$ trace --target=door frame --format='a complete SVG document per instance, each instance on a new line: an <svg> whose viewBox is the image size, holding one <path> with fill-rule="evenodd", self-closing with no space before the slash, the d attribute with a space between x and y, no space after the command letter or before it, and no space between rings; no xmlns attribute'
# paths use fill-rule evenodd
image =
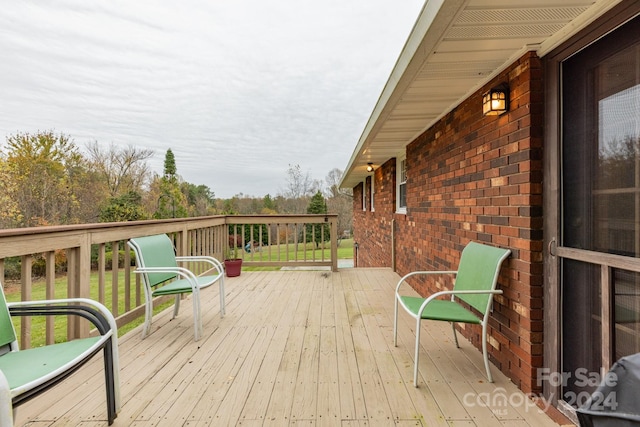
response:
<svg viewBox="0 0 640 427"><path fill-rule="evenodd" d="M614 325L610 322L611 292L611 274L613 267L640 273L640 259L577 249L562 246L561 238L562 204L561 195L562 109L561 86L561 65L563 61L636 16L640 14L640 2L633 0L625 0L610 10L584 30L580 32L544 57L545 81L545 113L543 170L544 219L543 235L545 246L543 258L544 270L544 369L550 373L562 373L561 276L560 262L562 258L577 260L601 266L602 316L602 362L604 370L608 370L612 363L612 348L609 344L613 333L612 329ZM565 413L572 414L575 410L560 399L562 384L557 381L542 381L538 374L538 383L542 386L544 398Z"/></svg>

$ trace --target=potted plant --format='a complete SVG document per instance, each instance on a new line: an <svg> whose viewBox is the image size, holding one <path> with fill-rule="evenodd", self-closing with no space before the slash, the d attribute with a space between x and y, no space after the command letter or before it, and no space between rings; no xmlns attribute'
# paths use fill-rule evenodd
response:
<svg viewBox="0 0 640 427"><path fill-rule="evenodd" d="M243 259L238 257L238 248L235 244L233 247L228 247L226 251L224 263L227 277L235 277L240 275L242 263Z"/></svg>

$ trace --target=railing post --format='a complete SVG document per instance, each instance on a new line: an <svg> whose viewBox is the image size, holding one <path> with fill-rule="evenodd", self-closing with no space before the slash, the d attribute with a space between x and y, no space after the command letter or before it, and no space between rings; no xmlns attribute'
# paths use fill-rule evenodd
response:
<svg viewBox="0 0 640 427"><path fill-rule="evenodd" d="M76 247L66 249L67 267L67 293L66 298L73 298L78 296L78 278L79 274L78 259L78 248ZM67 339L70 340L81 337L76 316L68 316L67 321Z"/></svg>
<svg viewBox="0 0 640 427"><path fill-rule="evenodd" d="M178 255L183 256L188 256L192 254L189 251L189 231L184 227L177 233L179 237L177 240L176 247Z"/></svg>
<svg viewBox="0 0 640 427"><path fill-rule="evenodd" d="M46 278L45 283L46 289L45 294L45 298L50 300L55 298L55 275L56 271L55 258L55 251L50 251L45 254L46 260ZM46 316L45 327L46 330L45 335L46 344L49 345L55 343L55 333L54 316Z"/></svg>
<svg viewBox="0 0 640 427"><path fill-rule="evenodd" d="M112 291L111 302L111 310L112 314L116 317L120 315L119 302L118 293L119 295L119 279L118 275L119 261L119 241L114 239L111 243L111 250L112 254L111 265L111 287Z"/></svg>
<svg viewBox="0 0 640 427"><path fill-rule="evenodd" d="M333 217L330 221L330 226L331 248L331 253L332 271L337 273L338 269L338 256L337 235L338 231L337 230L337 218Z"/></svg>
<svg viewBox="0 0 640 427"><path fill-rule="evenodd" d="M90 298L91 263L91 248L89 234L84 232L79 246L68 251L68 297L73 298ZM89 322L83 321L70 317L68 320L68 335L69 339L89 337ZM118 255L117 246L113 256L117 259Z"/></svg>
<svg viewBox="0 0 640 427"><path fill-rule="evenodd" d="M90 290L91 286L91 246L89 233L84 233L82 237L81 244L78 250L78 270L77 297L82 298L91 298L91 294ZM82 321L78 328L79 337L89 337L89 323ZM116 252L115 256L118 256L117 250Z"/></svg>

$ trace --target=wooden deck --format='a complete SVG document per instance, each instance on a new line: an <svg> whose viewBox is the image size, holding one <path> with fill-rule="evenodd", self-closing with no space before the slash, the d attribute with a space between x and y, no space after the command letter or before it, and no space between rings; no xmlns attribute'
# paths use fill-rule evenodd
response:
<svg viewBox="0 0 640 427"><path fill-rule="evenodd" d="M412 319L400 314L399 347L393 347L393 288L400 276L387 269L343 269L336 273L325 271L243 272L240 277L227 279L227 315L221 320L219 313L217 287L207 288L202 295L205 301L204 338L194 343L190 301L184 300L179 317L170 322L170 309L154 318L153 333L143 341L137 328L120 339L122 409L114 426L276 426L299 425L337 426L557 426L494 367L495 384L486 383L481 353L462 338L460 350L455 348L449 326L436 321L424 324L420 370L421 382L418 389L412 386L414 327ZM18 408L15 426L107 426L101 356L89 364L49 392Z"/></svg>

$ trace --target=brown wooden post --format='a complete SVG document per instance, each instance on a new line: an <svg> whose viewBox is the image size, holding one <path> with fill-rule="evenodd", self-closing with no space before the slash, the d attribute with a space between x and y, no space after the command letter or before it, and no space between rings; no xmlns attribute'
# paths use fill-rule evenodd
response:
<svg viewBox="0 0 640 427"><path fill-rule="evenodd" d="M338 255L337 236L338 232L337 227L337 217L332 217L330 220L330 228L331 250L331 255L332 271L338 271Z"/></svg>
<svg viewBox="0 0 640 427"><path fill-rule="evenodd" d="M55 298L55 274L56 270L55 259L55 251L49 251L45 254L46 260L46 280L45 278L46 286L46 299L50 300ZM55 343L55 333L54 316L47 316L45 323L46 332L45 333L46 344L49 345Z"/></svg>

